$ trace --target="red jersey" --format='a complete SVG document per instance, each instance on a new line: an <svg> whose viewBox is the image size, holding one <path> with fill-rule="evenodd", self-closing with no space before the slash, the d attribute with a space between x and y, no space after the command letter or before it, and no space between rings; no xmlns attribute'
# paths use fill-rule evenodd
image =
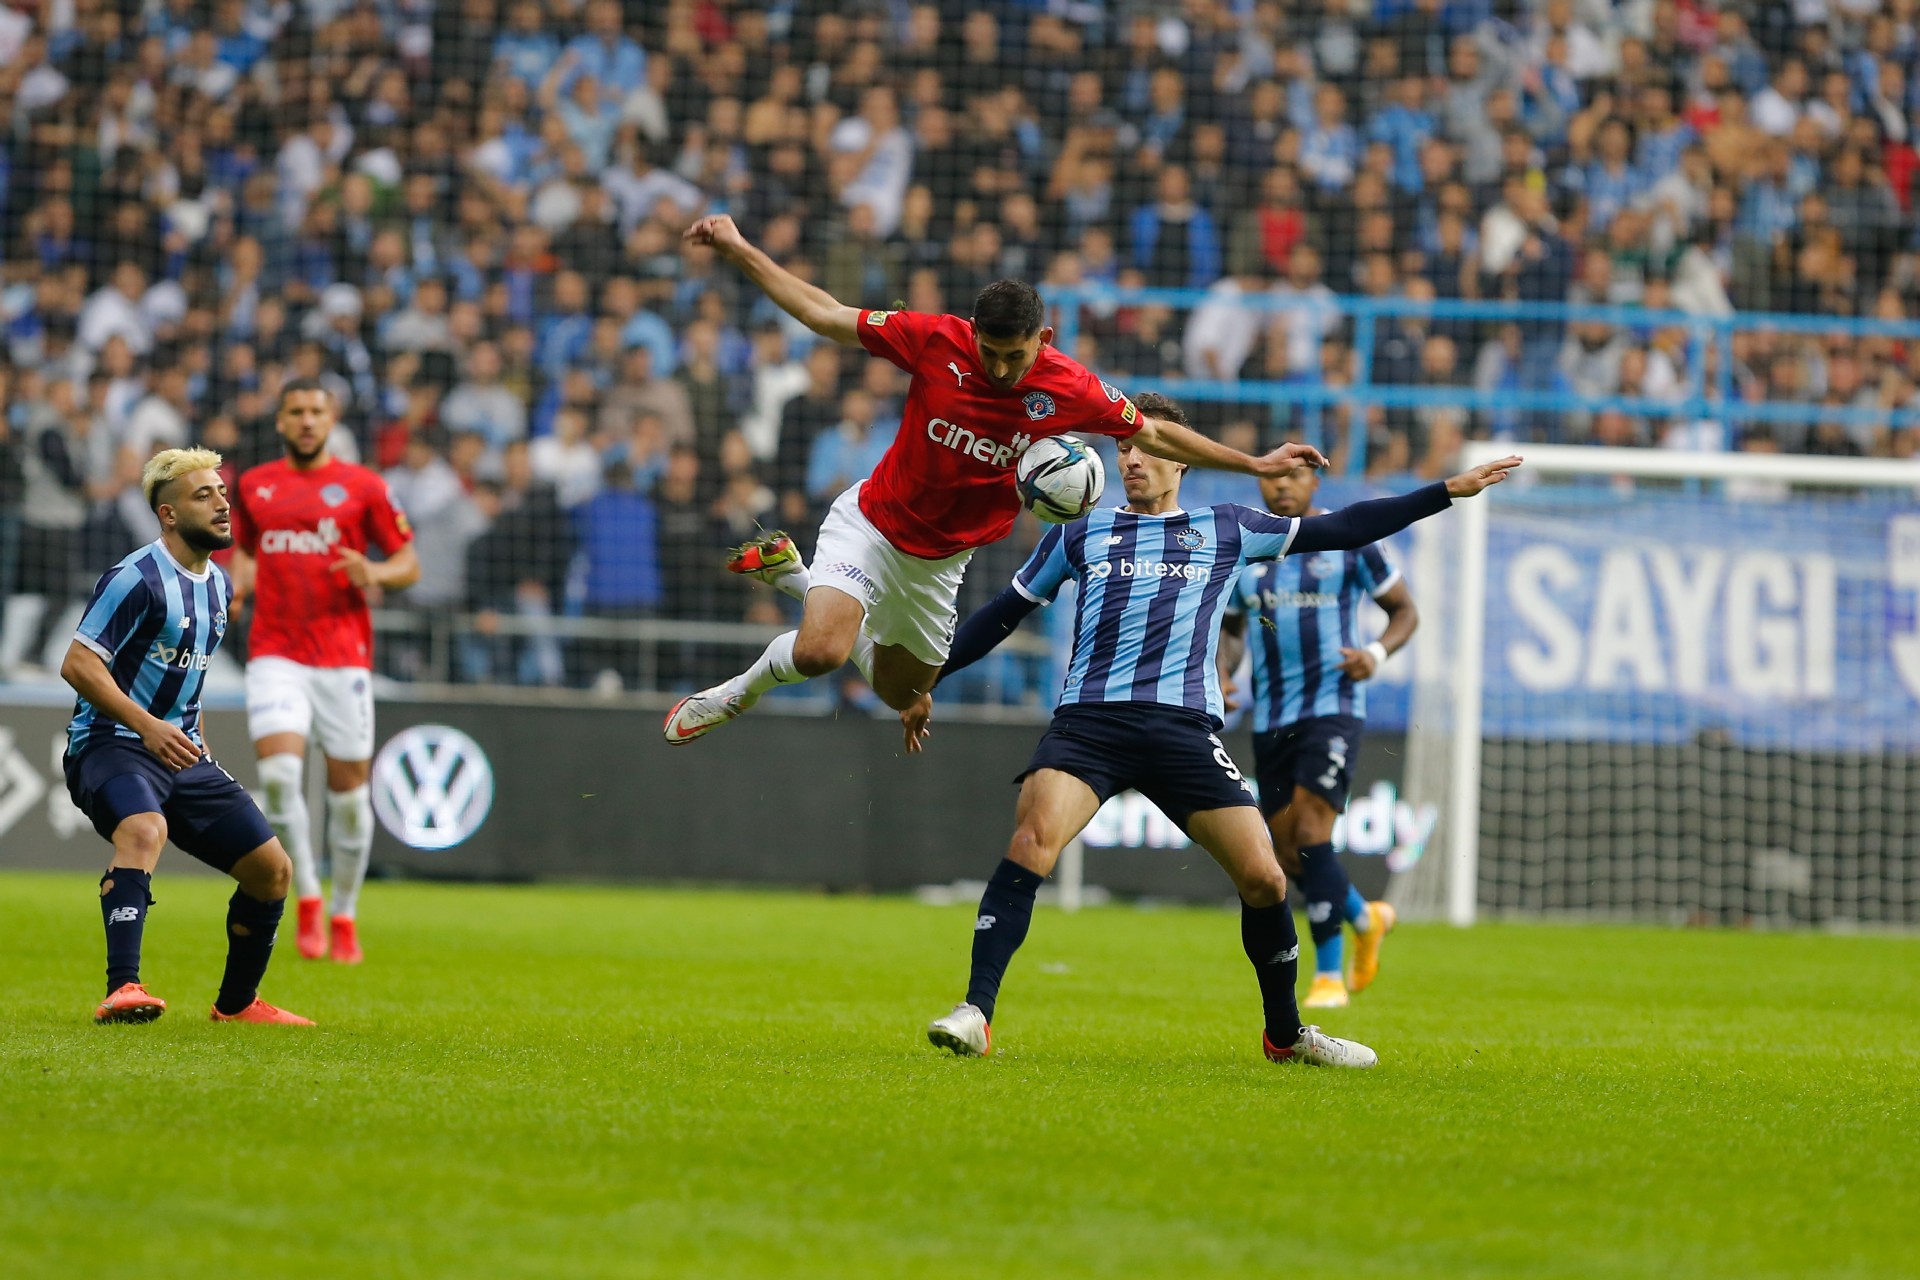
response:
<svg viewBox="0 0 1920 1280"><path fill-rule="evenodd" d="M373 545L390 556L411 540L410 525L383 478L369 468L335 459L311 470L299 470L284 458L249 469L230 496L235 542L257 562L249 655L278 657L316 668L371 666L372 626L366 597L336 565L341 547L364 553Z"/></svg>
<svg viewBox="0 0 1920 1280"><path fill-rule="evenodd" d="M1034 366L1015 388L1003 391L989 384L976 353L972 323L955 317L899 311L861 311L857 328L864 348L912 374L899 433L859 493L860 509L897 549L924 559L942 559L1001 539L1010 532L1019 507L1014 476L1019 457L1033 440L1076 431L1124 438L1139 429L1138 411L1126 396L1050 345L1043 347Z"/></svg>

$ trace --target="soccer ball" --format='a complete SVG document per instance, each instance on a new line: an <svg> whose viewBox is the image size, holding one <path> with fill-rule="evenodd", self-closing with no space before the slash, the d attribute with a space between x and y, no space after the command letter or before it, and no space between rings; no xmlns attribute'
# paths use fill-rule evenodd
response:
<svg viewBox="0 0 1920 1280"><path fill-rule="evenodd" d="M1081 518L1098 503L1104 488L1104 469L1100 457L1080 439L1068 434L1034 441L1023 454L1016 468L1017 489L1023 506L1043 522L1065 524Z"/></svg>

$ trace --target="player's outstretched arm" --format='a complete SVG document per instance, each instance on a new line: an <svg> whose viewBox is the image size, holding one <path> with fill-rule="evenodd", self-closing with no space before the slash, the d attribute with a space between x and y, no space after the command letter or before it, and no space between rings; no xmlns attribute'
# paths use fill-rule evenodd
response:
<svg viewBox="0 0 1920 1280"><path fill-rule="evenodd" d="M101 714L137 733L148 750L170 768L177 771L188 768L200 759L200 749L180 727L153 715L139 705L116 684L105 662L91 649L76 640L71 643L62 664L61 675L76 692Z"/></svg>
<svg viewBox="0 0 1920 1280"><path fill-rule="evenodd" d="M859 346L859 309L841 303L826 291L804 281L779 265L745 238L729 215L710 215L695 221L682 236L685 243L709 246L722 258L734 265L779 306L811 330L843 346Z"/></svg>
<svg viewBox="0 0 1920 1280"><path fill-rule="evenodd" d="M978 661L1016 630L1021 622L1039 606L1013 586L1009 586L966 619L957 630L947 660L935 678L935 686L946 677ZM901 713L908 754L918 753L929 732L927 727L931 717L932 695L931 690Z"/></svg>
<svg viewBox="0 0 1920 1280"><path fill-rule="evenodd" d="M1326 458L1313 446L1289 443L1257 458L1240 452L1177 423L1163 419L1142 415L1140 429L1128 439L1133 446L1156 457L1196 467L1247 474L1263 478L1279 478L1305 467L1319 468L1327 466Z"/></svg>
<svg viewBox="0 0 1920 1280"><path fill-rule="evenodd" d="M1299 528L1288 547L1288 554L1335 550L1354 550L1380 540L1447 508L1453 499L1474 496L1503 481L1523 460L1517 456L1510 456L1402 495L1360 502L1328 514L1301 518Z"/></svg>

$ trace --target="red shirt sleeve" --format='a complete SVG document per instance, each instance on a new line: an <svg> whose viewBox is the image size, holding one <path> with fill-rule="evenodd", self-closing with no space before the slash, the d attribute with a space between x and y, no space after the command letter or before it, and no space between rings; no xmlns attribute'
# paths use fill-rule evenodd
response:
<svg viewBox="0 0 1920 1280"><path fill-rule="evenodd" d="M1076 429L1117 438L1125 438L1139 431L1139 412L1131 400L1117 388L1101 380L1091 372L1082 370L1081 375L1084 381L1075 400Z"/></svg>
<svg viewBox="0 0 1920 1280"><path fill-rule="evenodd" d="M862 310L859 314L858 332L862 345L870 354L883 358L910 373L915 372L922 349L938 325L940 317L915 312Z"/></svg>
<svg viewBox="0 0 1920 1280"><path fill-rule="evenodd" d="M365 516L368 540L389 557L412 540L411 524L387 482L376 473L368 471L366 484L367 494Z"/></svg>
<svg viewBox="0 0 1920 1280"><path fill-rule="evenodd" d="M230 522L236 546L250 555L257 553L258 530L246 507L244 476L229 489Z"/></svg>

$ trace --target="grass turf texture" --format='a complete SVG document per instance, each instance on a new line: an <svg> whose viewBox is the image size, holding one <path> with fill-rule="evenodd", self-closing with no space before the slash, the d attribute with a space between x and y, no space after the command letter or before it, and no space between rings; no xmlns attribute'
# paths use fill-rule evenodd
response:
<svg viewBox="0 0 1920 1280"><path fill-rule="evenodd" d="M1390 944L1380 985L1322 1022L1377 1046L1384 1064L1372 1074L1272 1067L1259 1056L1256 996L1232 914L1215 910L1041 912L1004 992L995 1059L963 1062L931 1050L921 1032L963 986L971 912L892 900L589 888L373 887L365 922L369 963L352 970L298 960L287 924L265 994L323 1022L318 1030L212 1026L205 1016L219 973L224 886L160 875L144 977L171 1010L152 1027L93 1028L101 934L91 877L0 875L0 1257L9 1276L901 1276L928 1269L998 1277L1242 1276L1302 1271L1351 1276L1880 1276L1916 1273L1912 1211L1920 1202L1920 940L1559 927L1405 928Z"/></svg>

